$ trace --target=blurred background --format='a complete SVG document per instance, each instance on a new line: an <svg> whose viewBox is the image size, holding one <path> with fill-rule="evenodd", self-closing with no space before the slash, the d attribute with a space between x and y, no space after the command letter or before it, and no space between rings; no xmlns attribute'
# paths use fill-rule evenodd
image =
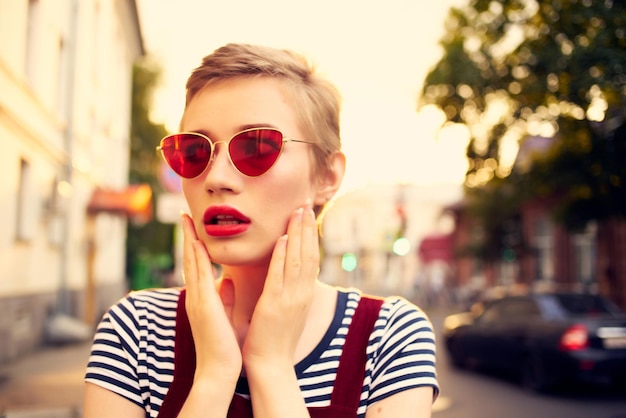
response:
<svg viewBox="0 0 626 418"><path fill-rule="evenodd" d="M143 0L0 0L0 232L0 365L8 365L50 346L88 341L101 314L129 290L180 285L181 248L178 215L185 207L177 177L163 164L154 147L163 136L176 130L184 105L184 82L203 57L226 42L249 42L289 48L306 55L343 93L342 138L348 161L345 183L323 218L321 279L339 286L356 286L372 294L400 294L426 310L440 333L445 315L467 310L474 302L520 291L564 291L599 295L623 312L626 305L626 7L620 1L543 0L343 1L322 0L312 3L281 0L231 2ZM467 378L441 363L442 380L451 389L437 402L452 417ZM557 405L582 409L568 397ZM554 414L566 413L551 406L537 406Z"/></svg>

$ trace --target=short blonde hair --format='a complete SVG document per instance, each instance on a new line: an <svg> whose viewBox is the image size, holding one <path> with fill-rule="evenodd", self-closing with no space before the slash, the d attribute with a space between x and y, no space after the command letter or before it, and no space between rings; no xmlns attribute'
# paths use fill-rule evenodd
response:
<svg viewBox="0 0 626 418"><path fill-rule="evenodd" d="M315 142L313 149L314 161L314 174L328 171L328 155L341 150L340 131L340 115L341 99L337 90L331 83L317 75L313 66L302 56L288 50L256 45L231 43L219 48L209 55L203 58L201 65L192 72L186 84L186 107L197 93L208 84L217 81L241 77L269 77L284 80L286 91L291 96L300 126L307 140Z"/></svg>

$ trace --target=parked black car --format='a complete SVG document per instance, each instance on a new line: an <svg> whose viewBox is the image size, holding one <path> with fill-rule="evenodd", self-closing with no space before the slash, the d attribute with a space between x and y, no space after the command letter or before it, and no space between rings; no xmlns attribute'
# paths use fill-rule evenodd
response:
<svg viewBox="0 0 626 418"><path fill-rule="evenodd" d="M451 315L444 319L443 337L450 359L455 366L466 368L486 368L517 373L523 386L534 391L543 392L557 387L564 383L584 382L626 386L626 315L612 302L598 295L570 293L542 293L510 296L483 302L473 306L472 311Z"/></svg>

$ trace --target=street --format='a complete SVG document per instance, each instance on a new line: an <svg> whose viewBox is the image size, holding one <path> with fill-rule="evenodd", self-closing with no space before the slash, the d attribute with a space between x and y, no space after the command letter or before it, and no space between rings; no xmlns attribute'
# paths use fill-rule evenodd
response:
<svg viewBox="0 0 626 418"><path fill-rule="evenodd" d="M513 378L487 373L454 369L449 363L439 332L444 314L429 313L438 337L437 365L438 377L441 389L441 395L434 405L433 418L525 418L531 416L535 418L553 418L557 417L578 418L626 418L626 393L598 388L574 389L551 395L539 395L524 391Z"/></svg>

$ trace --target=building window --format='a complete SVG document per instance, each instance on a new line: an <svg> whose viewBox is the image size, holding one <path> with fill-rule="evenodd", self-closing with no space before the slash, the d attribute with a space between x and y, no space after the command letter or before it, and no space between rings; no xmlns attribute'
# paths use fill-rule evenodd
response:
<svg viewBox="0 0 626 418"><path fill-rule="evenodd" d="M58 47L58 69L56 98L57 104L56 109L57 115L61 121L67 117L67 108L69 99L68 95L70 91L69 87L69 83L74 81L70 79L70 74L68 73L69 61L68 49L65 41L63 37L60 37Z"/></svg>
<svg viewBox="0 0 626 418"><path fill-rule="evenodd" d="M534 227L534 241L536 253L536 279L541 281L552 282L554 279L554 235L552 222L546 217L536 220Z"/></svg>
<svg viewBox="0 0 626 418"><path fill-rule="evenodd" d="M37 71L42 71L38 66L38 58L41 54L40 47L40 33L42 29L40 4L40 0L28 0L28 16L26 44L25 69L26 78L32 88L36 88Z"/></svg>
<svg viewBox="0 0 626 418"><path fill-rule="evenodd" d="M575 278L580 284L587 285L594 282L594 277L596 253L596 237L597 225L594 223L590 223L583 232L575 234L573 238L574 254L574 270Z"/></svg>
<svg viewBox="0 0 626 418"><path fill-rule="evenodd" d="M36 231L38 212L39 208L34 187L34 182L31 165L26 160L22 160L20 165L19 186L17 197L16 214L16 239L19 241L29 241L33 239Z"/></svg>
<svg viewBox="0 0 626 418"><path fill-rule="evenodd" d="M62 197L59 190L62 186L57 178L54 178L51 184L48 195L45 201L45 215L42 217L46 222L48 230L48 241L51 247L60 247L62 242L63 234L63 218Z"/></svg>

